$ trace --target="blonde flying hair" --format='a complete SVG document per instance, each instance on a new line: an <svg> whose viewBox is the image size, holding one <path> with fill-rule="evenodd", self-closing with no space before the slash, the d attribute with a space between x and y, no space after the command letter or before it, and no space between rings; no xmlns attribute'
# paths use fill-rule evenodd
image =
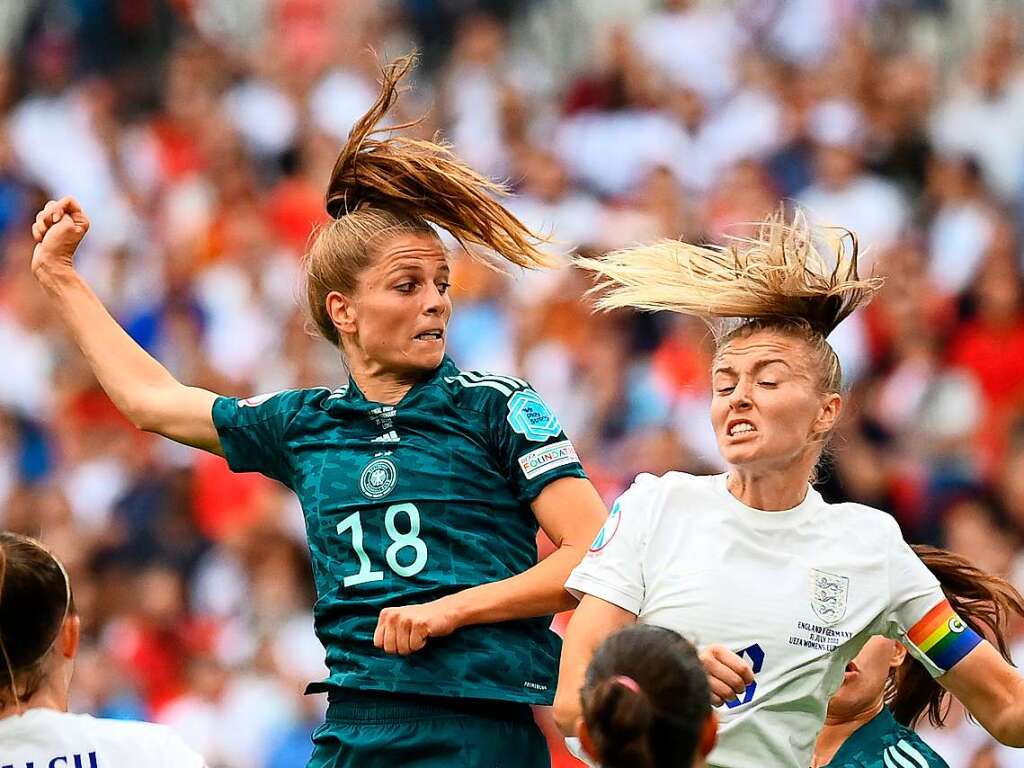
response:
<svg viewBox="0 0 1024 768"><path fill-rule="evenodd" d="M338 346L340 337L325 307L326 296L332 291L353 293L360 274L378 254L384 236L405 233L420 233L436 237L432 224L446 230L464 246L480 246L493 252L501 260L527 269L551 265L536 245L543 240L501 205L497 199L508 194L506 187L475 172L452 153L449 145L437 139L429 141L393 135L382 138L373 137L417 125L418 120L392 127L377 127L398 99L401 82L415 65L415 54L409 54L382 67L380 93L370 110L355 124L333 168L325 198L326 210L333 219L315 232L306 256L307 299L312 319L323 337Z"/></svg>
<svg viewBox="0 0 1024 768"><path fill-rule="evenodd" d="M808 344L823 395L841 391L840 361L826 339L840 322L872 299L883 283L879 277L858 277L858 241L851 231L839 228L811 228L804 214L798 210L790 224L781 209L762 222L755 237L730 236L724 245L696 245L676 240L664 240L651 245L617 250L596 258L578 258L575 264L596 275L597 306L602 309L632 308L649 311L670 311L699 317L709 324L716 336L716 358L730 341L765 329L801 339Z"/></svg>

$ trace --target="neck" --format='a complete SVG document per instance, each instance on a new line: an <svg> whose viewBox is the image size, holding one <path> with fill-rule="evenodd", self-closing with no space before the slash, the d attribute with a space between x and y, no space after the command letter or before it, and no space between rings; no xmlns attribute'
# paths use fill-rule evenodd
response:
<svg viewBox="0 0 1024 768"><path fill-rule="evenodd" d="M811 468L806 461L797 461L787 466L764 469L757 469L735 466L729 469L727 487L731 494L748 507L765 511L776 511L787 510L799 505L805 499Z"/></svg>
<svg viewBox="0 0 1024 768"><path fill-rule="evenodd" d="M21 701L19 706L12 701L0 707L0 719L22 714L32 709L48 709L66 713L68 709L68 696L67 691L61 691L51 684L46 683L29 698Z"/></svg>
<svg viewBox="0 0 1024 768"><path fill-rule="evenodd" d="M826 720L815 745L811 768L817 768L828 765L845 742L854 732L873 719L883 710L883 700L881 696L862 710L851 717L838 716L830 714L826 716Z"/></svg>
<svg viewBox="0 0 1024 768"><path fill-rule="evenodd" d="M429 373L421 371L416 371L404 373L397 373L384 370L378 365L372 363L358 366L350 365L350 372L353 379L366 399L370 401L391 405L398 403L411 388Z"/></svg>

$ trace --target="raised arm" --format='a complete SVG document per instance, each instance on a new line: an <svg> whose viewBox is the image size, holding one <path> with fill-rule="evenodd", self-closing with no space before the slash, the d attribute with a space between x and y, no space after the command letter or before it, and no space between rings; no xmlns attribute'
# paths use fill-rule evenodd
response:
<svg viewBox="0 0 1024 768"><path fill-rule="evenodd" d="M1015 747L1024 747L1024 678L1017 669L1009 664L992 644L984 640L949 671L936 680L961 702L975 719L995 738L1004 745Z"/></svg>
<svg viewBox="0 0 1024 768"><path fill-rule="evenodd" d="M73 255L89 227L89 219L72 197L49 202L38 214L32 228L35 244L31 265L34 276L47 293L55 308L90 365L100 384L118 409L138 428L163 435L178 442L220 454L222 450L212 418L212 408L216 395L209 391L181 384L163 366L136 343L118 324L74 268Z"/></svg>

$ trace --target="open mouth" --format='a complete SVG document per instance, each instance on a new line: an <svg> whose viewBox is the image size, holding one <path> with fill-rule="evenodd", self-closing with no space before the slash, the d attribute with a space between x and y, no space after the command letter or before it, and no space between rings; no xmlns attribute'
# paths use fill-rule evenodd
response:
<svg viewBox="0 0 1024 768"><path fill-rule="evenodd" d="M750 422L745 420L737 420L728 424L727 431L728 436L735 437L755 433L757 430L755 426Z"/></svg>
<svg viewBox="0 0 1024 768"><path fill-rule="evenodd" d="M434 329L419 333L413 338L418 341L439 341L443 339L444 335L444 331L440 329Z"/></svg>

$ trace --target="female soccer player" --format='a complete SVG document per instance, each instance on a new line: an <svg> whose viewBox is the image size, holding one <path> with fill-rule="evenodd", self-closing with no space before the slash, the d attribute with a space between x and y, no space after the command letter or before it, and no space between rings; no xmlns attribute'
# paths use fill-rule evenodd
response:
<svg viewBox="0 0 1024 768"><path fill-rule="evenodd" d="M688 768L701 766L715 743L717 720L710 706L710 694L706 676L695 648L677 633L660 627L638 625L623 629L604 640L595 653L587 670L585 684L580 693L582 714L575 726L586 758L594 760L604 768Z"/></svg>
<svg viewBox="0 0 1024 768"><path fill-rule="evenodd" d="M334 167L325 202L333 220L319 231L308 253L308 309L324 337L339 348L351 374L347 384L334 389L305 389L237 399L182 385L129 338L73 269L72 256L89 223L73 199L49 202L36 218L33 269L112 401L137 427L225 456L234 471L259 471L293 488L303 505L317 591L315 628L326 649L330 678L315 689L330 691L327 723L315 733L311 766L413 766L496 765L515 755L518 766L548 766L548 750L527 705L551 703L559 642L548 628L551 614L574 604L562 585L606 515L555 415L527 383L514 377L460 371L444 352L450 310L448 255L431 225L446 229L462 241L488 246L507 261L527 267L543 263L528 230L491 197L501 189L476 174L438 144L402 138L373 139L374 128L397 98L399 81L412 65L408 57L386 67L379 99L354 128ZM536 564L535 536L539 524L558 549Z"/></svg>
<svg viewBox="0 0 1024 768"><path fill-rule="evenodd" d="M789 226L778 215L765 224L758 236L721 247L698 247L675 241L623 251L581 263L603 277L603 306L672 310L709 319L738 318L738 324L720 338L713 360L711 420L729 472L704 478L673 471L659 477L643 475L620 497L587 556L566 583L582 600L567 629L555 713L564 732L571 733L584 668L595 646L613 630L637 621L675 629L701 646L715 696L730 700L722 711L719 744L708 763L718 768L807 766L831 696L840 686L846 665L874 634L896 639L1001 742L1024 746L1024 679L953 611L935 578L904 542L895 520L883 512L856 504L827 504L808 483L842 408L840 362L825 339L840 321L871 299L880 281L857 277L855 238L837 241L835 268L828 268L816 244L827 234L810 232L802 216Z"/></svg>
<svg viewBox="0 0 1024 768"><path fill-rule="evenodd" d="M0 531L0 762L5 766L64 766L71 768L201 768L205 762L162 725L100 719L68 712L69 689L79 642L80 621L75 611L70 583L64 565L35 539Z"/></svg>
<svg viewBox="0 0 1024 768"><path fill-rule="evenodd" d="M825 723L815 746L811 768L948 768L947 763L910 728L927 712L933 725L940 726L944 718L943 702L947 695L920 664L907 655L905 647L896 641L875 636L867 642L855 659L847 665L842 686L829 702ZM1024 615L1024 600L1014 587L1004 580L980 571L959 555L933 547L915 546L914 551L939 581L947 598L956 612L974 631L992 638L1005 658L1010 659L1004 634L1011 614Z"/></svg>

